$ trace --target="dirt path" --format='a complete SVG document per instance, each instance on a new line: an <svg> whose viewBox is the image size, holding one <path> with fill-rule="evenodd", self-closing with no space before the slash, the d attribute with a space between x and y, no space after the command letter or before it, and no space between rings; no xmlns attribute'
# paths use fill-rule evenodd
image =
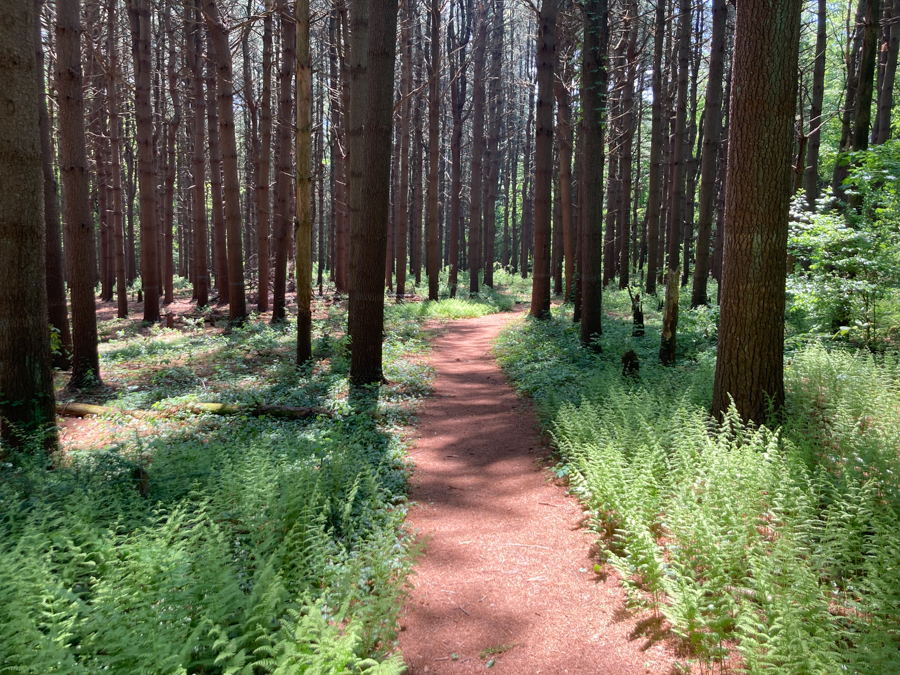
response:
<svg viewBox="0 0 900 675"><path fill-rule="evenodd" d="M401 623L400 644L412 675L481 672L492 658L491 673L583 673L616 675L670 672L672 655L664 644L649 645L647 637L635 636L635 621L624 609L624 594L611 577L602 581L593 571L594 562L587 555L594 536L580 529L581 509L549 476L535 418L527 402L516 397L490 353L492 341L505 324L522 316L519 312L455 322L433 344L432 363L437 372L434 396L421 415L413 458L415 465L410 523L428 543L426 551L416 566L412 592Z"/></svg>

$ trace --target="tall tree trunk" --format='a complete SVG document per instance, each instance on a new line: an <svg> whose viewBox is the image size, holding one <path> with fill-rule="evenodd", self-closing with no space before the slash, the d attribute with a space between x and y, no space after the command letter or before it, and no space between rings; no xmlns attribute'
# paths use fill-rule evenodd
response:
<svg viewBox="0 0 900 675"><path fill-rule="evenodd" d="M440 0L432 0L430 10L430 34L431 48L429 64L429 134L428 139L429 161L426 247L428 283L429 287L428 298L433 301L438 301L440 260L440 245L438 229L438 182L440 131L440 23L441 9Z"/></svg>
<svg viewBox="0 0 900 675"><path fill-rule="evenodd" d="M582 77L582 104L583 108L582 137L584 169L580 188L583 206L579 226L582 232L579 255L581 283L581 318L580 336L583 346L597 346L595 341L602 332L602 315L603 189L604 128L606 112L607 72L607 50L609 38L609 13L607 0L587 0L584 9L584 35Z"/></svg>
<svg viewBox="0 0 900 675"><path fill-rule="evenodd" d="M552 209L553 119L553 66L556 59L555 46L557 5L555 0L542 0L539 21L539 36L537 42L537 71L538 95L536 117L535 152L534 250L534 266L530 315L540 319L550 318L551 270L550 246Z"/></svg>
<svg viewBox="0 0 900 675"><path fill-rule="evenodd" d="M302 365L312 358L311 331L311 288L312 266L311 235L312 228L311 213L311 192L312 174L311 170L312 110L312 75L310 57L310 11L309 0L297 0L295 8L296 30L297 116L296 157L296 216L294 224L296 290L298 311L297 326L297 364Z"/></svg>
<svg viewBox="0 0 900 675"><path fill-rule="evenodd" d="M81 25L79 0L58 0L57 5L56 42L57 48L57 85L59 112L60 165L65 205L67 279L70 290L73 328L73 372L68 386L74 388L88 387L100 383L94 282L95 246L93 234L94 225L90 199L90 179L85 141L85 125L81 57ZM46 311L43 303L41 312L42 328L35 334L27 334L38 342L46 331ZM24 62L31 63L33 56L30 50ZM31 282L40 287L40 278L32 278ZM36 106L32 106L28 111L33 117ZM11 191L4 182L4 192ZM18 176L9 180L12 186ZM27 37L31 35L29 21ZM158 293L154 300L158 303Z"/></svg>
<svg viewBox="0 0 900 675"><path fill-rule="evenodd" d="M174 190L176 174L176 139L181 121L182 110L176 62L175 34L171 24L171 5L167 2L165 8L165 23L169 50L167 68L169 94L173 104L174 113L168 127L168 142L165 151L167 155L167 171L165 177L165 209L164 232L165 239L164 258L164 303L168 304L174 302L174 260L173 235L174 213Z"/></svg>
<svg viewBox="0 0 900 675"><path fill-rule="evenodd" d="M467 4L466 0L451 0L450 13L450 22L448 26L448 58L451 68L450 74L452 129L450 142L451 148L451 174L449 226L447 236L449 247L449 290L451 299L456 297L460 251L459 244L461 233L461 189L462 179L461 150L464 118L463 113L465 104L467 84L465 51L471 35L471 3Z"/></svg>
<svg viewBox="0 0 900 675"><path fill-rule="evenodd" d="M621 184L620 191L621 197L619 254L620 268L619 289L629 288L630 234L630 227L634 128L634 90L637 68L638 9L636 0L631 0L626 12L624 32L628 35L628 44L626 49L623 103L623 119L622 123L623 131L622 145Z"/></svg>
<svg viewBox="0 0 900 675"><path fill-rule="evenodd" d="M291 237L290 216L291 194L291 133L293 125L292 110L292 84L296 63L296 27L293 17L289 15L286 0L276 0L275 7L280 16L282 55L279 76L278 124L276 128L276 141L278 145L276 153L274 235L275 261L273 295L272 322L277 322L286 319L285 299L287 274L287 263Z"/></svg>
<svg viewBox="0 0 900 675"><path fill-rule="evenodd" d="M351 288L356 298L351 310L350 321L353 344L351 356L350 381L355 386L382 382L382 346L384 295L381 280L389 214L390 190L389 180L391 155L390 140L396 40L397 0L354 0L354 10L365 2L369 7L366 72L365 125L366 134L363 149L368 167L364 175L361 193L364 221L353 232L357 262L350 272L356 276L351 281ZM354 98L350 107L358 109L359 100Z"/></svg>
<svg viewBox="0 0 900 675"><path fill-rule="evenodd" d="M678 78L674 140L674 153L671 172L671 190L668 211L668 262L667 285L659 360L664 365L670 365L674 363L676 355L676 340L680 284L680 256L682 209L684 198L684 172L688 149L686 141L687 101L688 91L691 26L691 0L680 0L678 59Z"/></svg>
<svg viewBox="0 0 900 675"><path fill-rule="evenodd" d="M871 109L873 98L879 30L879 0L866 0L863 21L863 36L860 55L858 87L853 128L851 139L851 151L867 150L871 123Z"/></svg>
<svg viewBox="0 0 900 675"><path fill-rule="evenodd" d="M351 0L350 10L351 28L349 36L349 56L346 60L348 100L346 98L348 151L348 193L347 197L348 217L348 333L351 339L351 351L354 350L354 319L356 315L355 306L358 300L356 281L358 277L359 233L362 228L370 225L363 215L364 206L362 188L365 173L372 168L364 154L366 147L367 81L370 0ZM378 251L382 274L386 243ZM389 188L390 174L389 165L383 177ZM379 281L377 286L383 301L383 282ZM390 143L390 126L385 134ZM385 206L385 215L389 217L389 206ZM380 214L376 223L382 223ZM386 227L383 235L386 241Z"/></svg>
<svg viewBox="0 0 900 675"><path fill-rule="evenodd" d="M662 112L663 100L663 53L665 33L665 20L667 0L657 0L655 13L654 48L652 83L651 131L648 184L648 204L647 208L648 220L648 252L646 286L646 293L656 294L656 282L659 264L660 203L662 188L662 175L660 169L660 157L664 140Z"/></svg>
<svg viewBox="0 0 900 675"><path fill-rule="evenodd" d="M192 151L193 195L193 239L195 275L194 280L194 293L198 307L206 307L209 303L209 272L207 238L208 240L205 183L205 160L206 152L204 126L207 121L207 106L204 89L204 77L202 63L202 37L199 1L195 0L190 3L192 19L191 34L186 47L188 63L192 77L193 98L192 102L193 118L193 147Z"/></svg>
<svg viewBox="0 0 900 675"><path fill-rule="evenodd" d="M504 17L503 0L494 0L490 59L489 78L490 116L489 131L486 157L488 166L486 195L484 207L484 240L482 260L484 286L493 287L494 283L493 278L496 242L496 207L499 170L501 162L500 149L500 130L503 113L503 101L501 96L502 58Z"/></svg>
<svg viewBox="0 0 900 675"><path fill-rule="evenodd" d="M227 247L229 299L229 318L232 323L242 323L247 315L244 281L242 246L242 231L240 201L240 186L238 176L237 154L233 102L233 75L231 53L229 47L228 29L219 15L216 0L206 0L205 18L216 49L216 59L219 123L222 154L225 212Z"/></svg>
<svg viewBox="0 0 900 675"><path fill-rule="evenodd" d="M269 265L270 253L269 239L270 227L270 165L272 130L271 98L272 44L272 0L266 0L266 13L264 19L262 50L262 87L260 107L260 153L256 180L257 186L257 202L258 296L258 311L263 312L269 311L269 283L270 269Z"/></svg>
<svg viewBox="0 0 900 675"><path fill-rule="evenodd" d="M705 106L701 167L697 247L693 279L691 306L696 307L708 304L707 289L707 282L709 275L709 259L713 210L716 182L716 172L721 129L721 113L724 73L725 53L725 38L727 11L725 0L714 0L712 8L712 36Z"/></svg>
<svg viewBox="0 0 900 675"><path fill-rule="evenodd" d="M219 303L226 304L230 302L230 290L228 274L225 215L222 182L222 162L220 138L216 76L216 51L211 32L207 29L206 83L207 97L206 106L209 143L210 193L213 228L213 267L215 274L215 286L219 292ZM206 0L196 0L202 4Z"/></svg>
<svg viewBox="0 0 900 675"><path fill-rule="evenodd" d="M483 164L484 154L485 92L484 74L487 26L487 11L484 3L479 3L473 52L472 127L470 203L468 253L469 271L469 293L476 294L479 290L479 273L481 269L482 227Z"/></svg>
<svg viewBox="0 0 900 675"><path fill-rule="evenodd" d="M66 371L71 365L72 338L69 326L61 238L59 188L54 167L54 150L51 138L51 124L47 107L44 74L44 55L41 34L41 10L44 0L34 0L33 35L36 61L37 93L41 159L43 182L44 226L45 236L45 280L47 295L48 313L50 324L58 333L60 348L53 356L52 366Z"/></svg>
<svg viewBox="0 0 900 675"><path fill-rule="evenodd" d="M49 334L47 326L48 311L45 263L41 139L39 124L39 88L43 91L43 76L37 71L43 62L39 39L40 3L1 0L0 11L5 18L0 24L0 79L3 83L3 117L0 123L0 218L0 378L4 390L0 402L0 437L7 452L30 449L37 433L45 450L52 451L56 448L55 405ZM78 4L57 0L57 15L69 44L58 43L60 60L68 67L78 45ZM60 105L66 91L60 82ZM76 63L80 75L80 63Z"/></svg>
<svg viewBox="0 0 900 675"><path fill-rule="evenodd" d="M812 211L815 207L815 203L819 196L818 181L818 167L822 120L822 109L824 97L827 38L827 0L818 0L817 21L817 33L809 127L807 146L807 164L804 175L804 186L807 202L807 208Z"/></svg>
<svg viewBox="0 0 900 675"><path fill-rule="evenodd" d="M719 290L721 290L722 268L724 245L725 207L725 196L727 185L728 138L730 125L730 107L733 64L733 57L731 57L726 75L723 105L723 121L718 154L718 167L717 172L719 179L716 198L716 230L711 267L711 274L719 283ZM725 41L732 46L731 52L733 56L733 31ZM721 294L717 293L717 305L721 299Z"/></svg>
<svg viewBox="0 0 900 675"><path fill-rule="evenodd" d="M520 272L523 279L527 278L529 270L528 257L530 248L529 244L532 234L529 228L533 203L531 199L531 185L533 173L532 168L532 135L535 108L532 96L532 88L529 84L526 88L527 95L528 117L525 129L525 147L523 165L522 196L522 214L520 230L520 247L519 256Z"/></svg>
<svg viewBox="0 0 900 675"><path fill-rule="evenodd" d="M891 137L891 123L894 98L893 94L898 61L898 48L900 48L900 3L896 0L884 0L890 5L884 17L890 19L890 23L887 28L888 38L885 48L887 52L881 87L878 96L878 109L875 139L876 144L884 144Z"/></svg>
<svg viewBox="0 0 900 675"><path fill-rule="evenodd" d="M410 99L412 87L412 48L411 29L413 0L403 0L403 23L401 29L401 93L400 134L399 191L396 196L397 202L395 228L396 286L396 300L401 302L406 292L406 279L408 263L407 255L408 243L408 226L409 206L408 202L409 188L410 121L411 105Z"/></svg>
<svg viewBox="0 0 900 675"><path fill-rule="evenodd" d="M127 279L123 203L119 106L118 105L118 59L115 35L117 2L113 0L108 3L107 44L107 91L109 116L112 192L112 216L113 232L112 243L116 285L117 307L117 317L123 319L128 316Z"/></svg>
<svg viewBox="0 0 900 675"><path fill-rule="evenodd" d="M785 290L792 139L795 114L801 9L802 0L782 0L774 4L766 0L742 0L737 5L734 68L729 147L725 240L720 323L712 411L717 418L727 410L732 399L742 420L763 423L770 403L777 411L784 403L783 363Z"/></svg>

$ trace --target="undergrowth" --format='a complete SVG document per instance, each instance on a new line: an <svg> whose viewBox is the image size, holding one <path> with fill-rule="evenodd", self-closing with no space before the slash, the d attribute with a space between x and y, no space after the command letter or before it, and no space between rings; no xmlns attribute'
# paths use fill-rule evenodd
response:
<svg viewBox="0 0 900 675"><path fill-rule="evenodd" d="M551 321L532 321L504 332L496 347L503 367L521 391L534 397L562 460L556 469L585 504L589 523L598 533L601 556L618 572L632 603L665 618L686 652L702 669L790 675L839 672L875 674L900 672L900 426L897 358L850 352L813 342L794 350L786 370L787 410L781 428L746 428L733 414L720 426L708 417L714 361L715 322L709 323L710 310L692 311L684 307L679 364L671 369L656 365L658 315L649 308L647 336L632 339L621 293L603 298L614 315L605 323L600 355L581 349L570 312L558 312ZM630 347L637 351L643 364L637 382L622 376L619 356Z"/></svg>
<svg viewBox="0 0 900 675"><path fill-rule="evenodd" d="M177 329L141 328L139 321L108 321L102 327L101 364L106 386L79 396L120 410L101 421L111 432L92 443L65 443L65 454L48 467L37 450L0 467L0 673L248 673L401 673L404 667L394 632L414 552L404 525L408 471L400 431L415 415L416 402L429 393L431 371L416 355L426 348L419 318L477 316L509 306L504 297L492 292L435 308L418 302L387 309L384 370L389 383L359 406L349 392L344 306L320 300L314 319L314 363L298 371L293 362L296 334L293 322L273 326L254 317L241 328L204 329L202 312ZM317 406L334 414L300 422L269 418L197 416L183 411L191 400ZM155 414L135 419L123 412L135 408Z"/></svg>

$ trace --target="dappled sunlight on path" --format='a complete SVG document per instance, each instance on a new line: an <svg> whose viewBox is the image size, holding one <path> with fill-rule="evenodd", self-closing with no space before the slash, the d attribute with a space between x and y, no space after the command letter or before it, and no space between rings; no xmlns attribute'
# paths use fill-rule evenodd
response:
<svg viewBox="0 0 900 675"><path fill-rule="evenodd" d="M505 324L522 316L520 312L453 322L435 342L431 361L437 372L433 397L421 415L416 444L411 454L415 464L410 521L428 547L416 566L413 587L401 625L400 641L411 675L481 672L492 659L492 673L668 673L673 657L666 646L648 645L646 637L630 638L635 622L624 608L624 594L612 577L597 576L588 553L595 535L580 529L581 509L550 476L545 467L547 454L529 403L516 397L490 354L491 343Z"/></svg>

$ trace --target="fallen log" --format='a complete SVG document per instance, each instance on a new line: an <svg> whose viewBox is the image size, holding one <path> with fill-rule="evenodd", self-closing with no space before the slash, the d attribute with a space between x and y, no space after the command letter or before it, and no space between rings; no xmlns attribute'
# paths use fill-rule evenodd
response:
<svg viewBox="0 0 900 675"><path fill-rule="evenodd" d="M57 402L56 407L56 412L58 416L81 417L88 417L106 414L124 414L136 417L146 417L150 414L148 411L136 410L125 410L104 406L73 402Z"/></svg>
<svg viewBox="0 0 900 675"><path fill-rule="evenodd" d="M236 415L243 414L259 417L264 415L288 419L307 419L319 416L331 417L334 413L321 408L258 404L238 404L197 402L168 410L153 411L125 410L104 406L71 402L65 403L59 402L56 406L56 411L59 416L87 417L108 414L123 414L141 418L156 415L167 416L182 410L192 414Z"/></svg>

